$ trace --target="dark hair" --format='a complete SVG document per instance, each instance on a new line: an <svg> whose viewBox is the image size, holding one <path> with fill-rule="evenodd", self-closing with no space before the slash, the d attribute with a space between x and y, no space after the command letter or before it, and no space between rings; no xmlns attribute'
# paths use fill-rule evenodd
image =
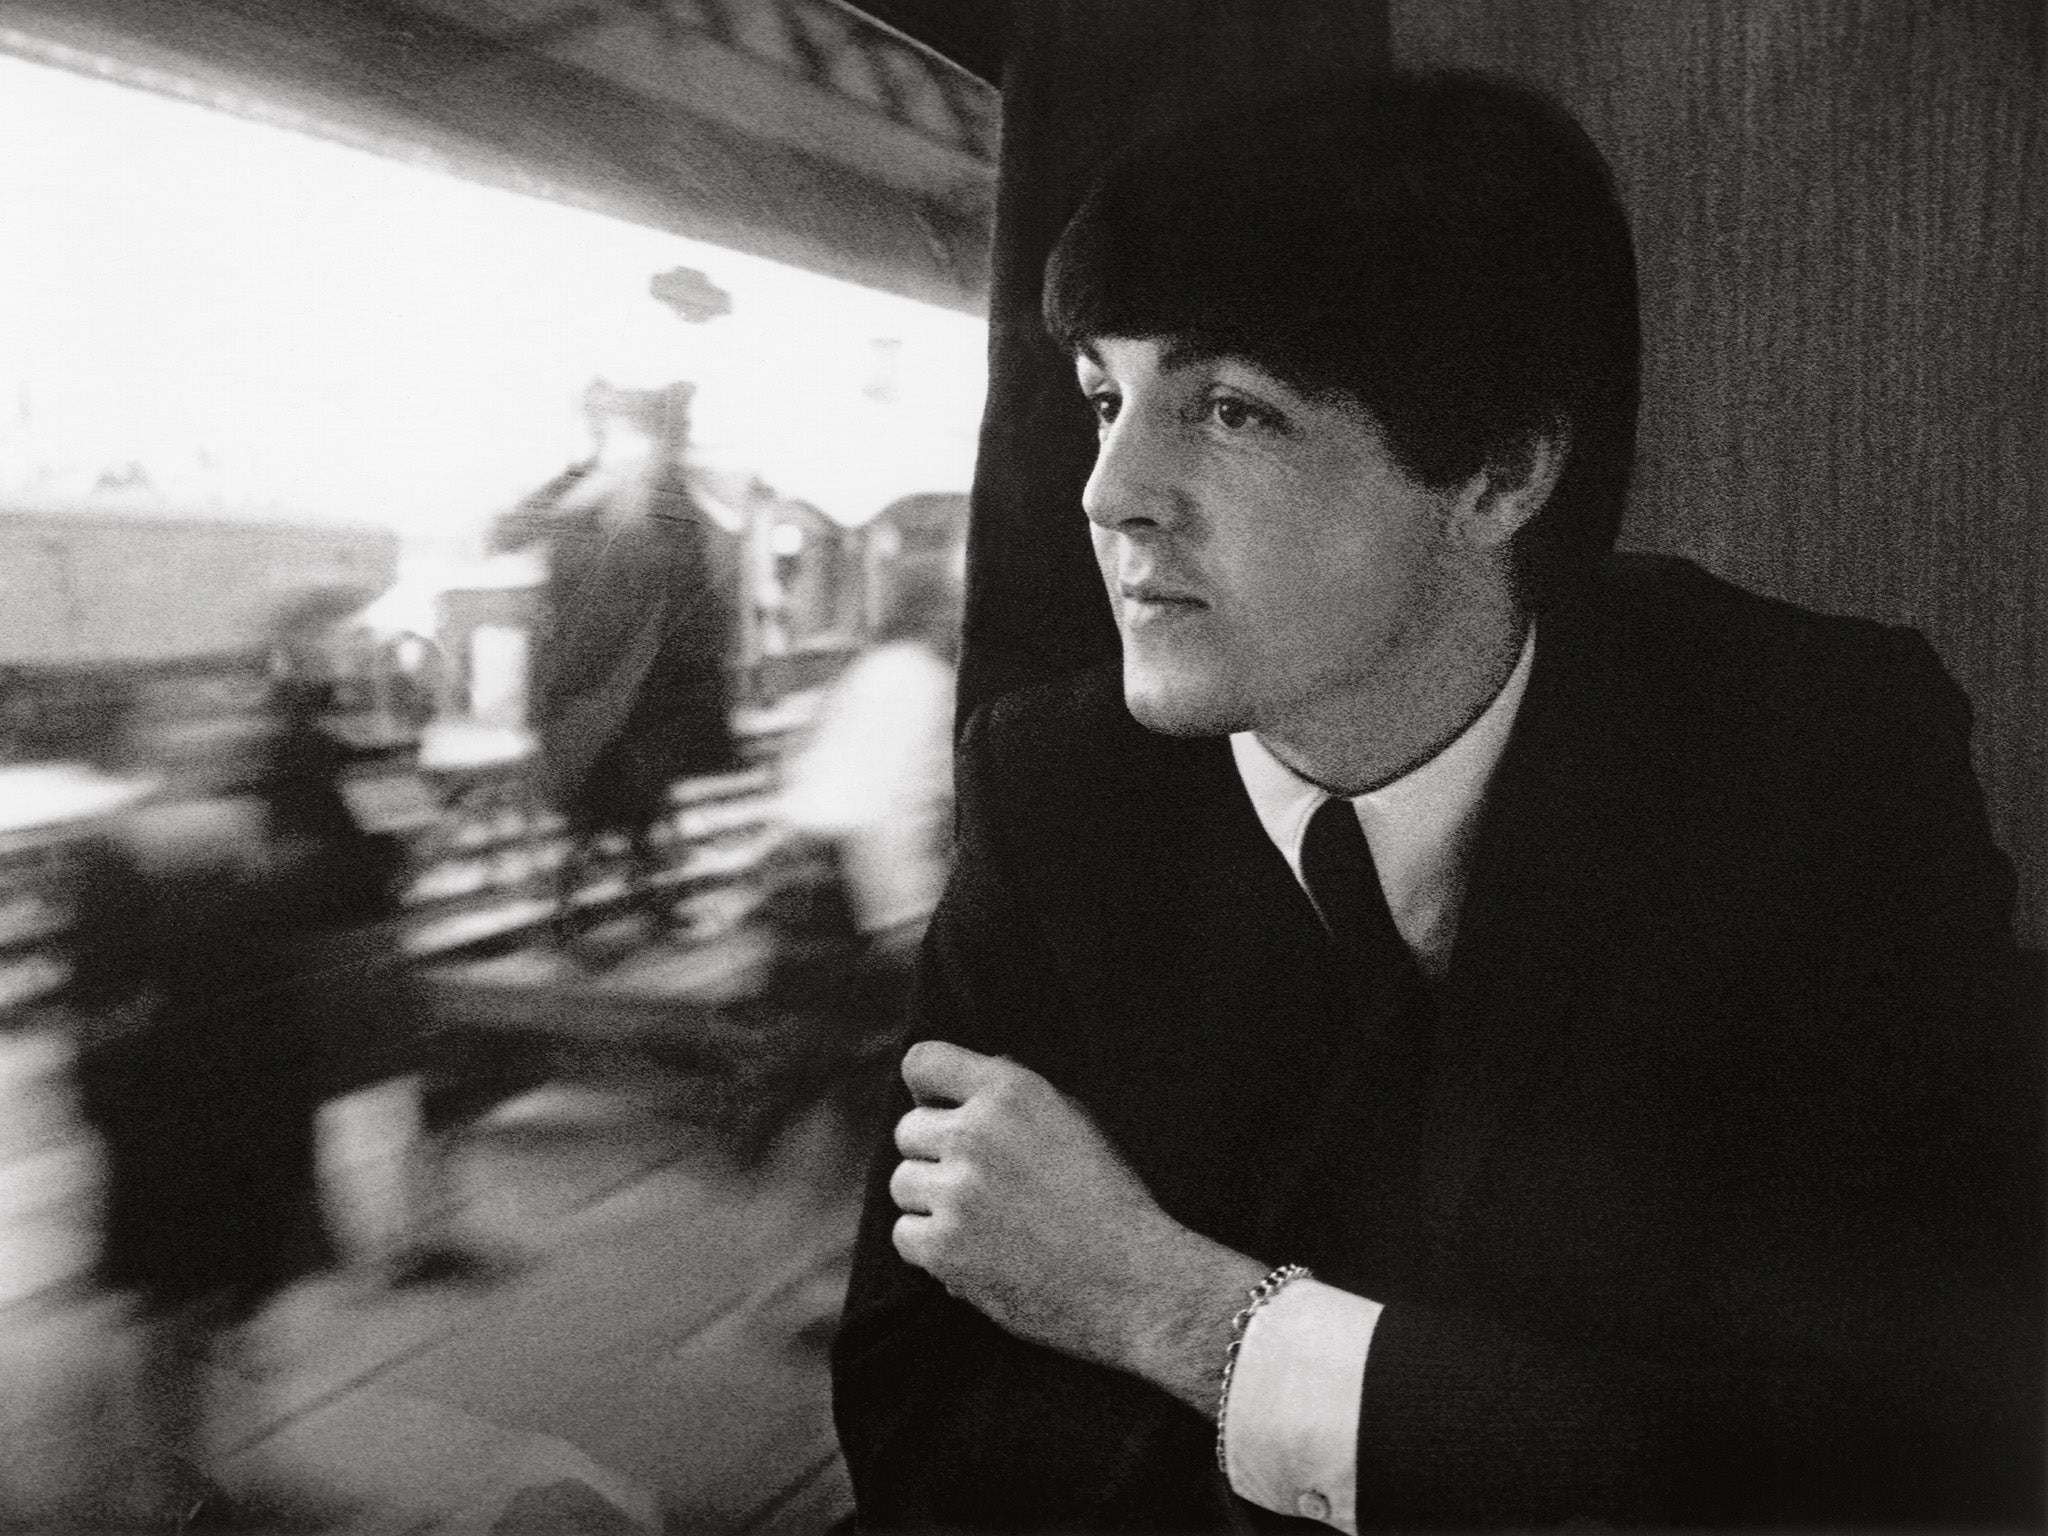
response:
<svg viewBox="0 0 2048 1536"><path fill-rule="evenodd" d="M1634 248L1609 168L1590 138L1559 104L1530 87L1486 75L1449 71L1334 79L1278 97L1245 98L1218 114L1139 140L1110 161L1065 229L1048 262L1042 312L1051 336L1069 350L1094 337L1172 337L1214 354L1241 356L1309 394L1355 399L1379 422L1401 467L1424 484L1446 486L1524 447L1536 432L1566 427L1572 451L1550 503L1517 540L1517 572L1525 595L1535 602L1611 549L1624 509L1637 427L1639 343Z"/></svg>

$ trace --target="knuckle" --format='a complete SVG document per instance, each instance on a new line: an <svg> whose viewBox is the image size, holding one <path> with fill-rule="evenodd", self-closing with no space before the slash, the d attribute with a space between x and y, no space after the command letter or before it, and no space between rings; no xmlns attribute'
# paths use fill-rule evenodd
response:
<svg viewBox="0 0 2048 1536"><path fill-rule="evenodd" d="M943 1178L942 1185L947 1205L955 1210L972 1210L981 1204L987 1188L985 1176L982 1170L969 1163L949 1168Z"/></svg>
<svg viewBox="0 0 2048 1536"><path fill-rule="evenodd" d="M1000 1155L1002 1149L1015 1138L1026 1121L1016 1105L1001 1099L980 1105L976 1114L962 1120L956 1129L955 1145L962 1156L985 1163Z"/></svg>
<svg viewBox="0 0 2048 1536"><path fill-rule="evenodd" d="M949 1143L966 1153L980 1145L987 1132L994 1108L984 1096L977 1096L953 1111L949 1125Z"/></svg>
<svg viewBox="0 0 2048 1536"><path fill-rule="evenodd" d="M990 1097L996 1106L1009 1113L1022 1111L1033 1103L1043 1082L1035 1073L1015 1063L1006 1061L992 1084Z"/></svg>

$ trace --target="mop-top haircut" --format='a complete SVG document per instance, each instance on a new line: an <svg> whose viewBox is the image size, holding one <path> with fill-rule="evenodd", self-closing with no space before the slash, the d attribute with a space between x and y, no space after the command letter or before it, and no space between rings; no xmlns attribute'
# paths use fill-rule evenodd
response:
<svg viewBox="0 0 2048 1536"><path fill-rule="evenodd" d="M1069 351L1094 338L1175 338L1210 354L1242 357L1310 395L1353 399L1375 418L1402 468L1428 486L1450 486L1489 464L1513 464L1537 433L1564 430L1570 457L1549 505L1517 540L1517 569L1525 595L1537 604L1612 548L1623 514L1635 443L1640 348L1634 251L1608 164L1580 126L1552 99L1521 84L1461 71L1345 77L1279 96L1242 99L1213 115L1142 139L1111 159L1064 231L1047 265L1043 311L1050 335Z"/></svg>

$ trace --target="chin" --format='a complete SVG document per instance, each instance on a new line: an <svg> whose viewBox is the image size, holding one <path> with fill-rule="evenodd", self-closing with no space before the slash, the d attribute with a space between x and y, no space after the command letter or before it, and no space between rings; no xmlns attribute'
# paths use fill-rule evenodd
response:
<svg viewBox="0 0 2048 1536"><path fill-rule="evenodd" d="M1225 735L1245 727L1230 695L1211 680L1164 675L1161 669L1134 664L1127 653L1123 670L1124 696L1129 713L1143 727L1163 735L1179 737L1203 737Z"/></svg>

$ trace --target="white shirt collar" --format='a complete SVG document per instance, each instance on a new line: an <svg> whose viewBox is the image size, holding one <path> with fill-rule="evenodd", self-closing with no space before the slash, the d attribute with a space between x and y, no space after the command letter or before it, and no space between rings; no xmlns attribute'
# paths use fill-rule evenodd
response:
<svg viewBox="0 0 2048 1536"><path fill-rule="evenodd" d="M1454 938L1471 840L1490 780L1504 750L1531 673L1535 643L1532 624L1513 671L1487 708L1441 752L1405 775L1350 801L1358 814L1397 928L1429 973L1440 974ZM1265 830L1300 881L1300 854L1307 823L1327 794L1280 762L1251 731L1230 737L1237 770Z"/></svg>

